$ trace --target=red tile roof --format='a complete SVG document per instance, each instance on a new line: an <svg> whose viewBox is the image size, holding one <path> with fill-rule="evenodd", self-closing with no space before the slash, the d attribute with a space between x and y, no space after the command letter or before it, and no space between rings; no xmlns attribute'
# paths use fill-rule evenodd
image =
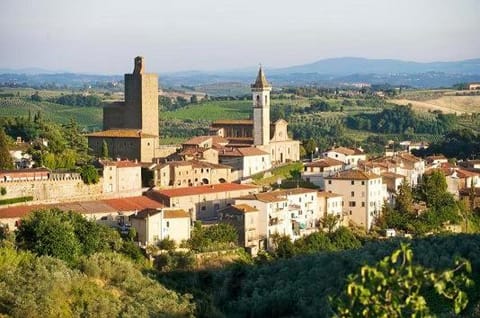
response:
<svg viewBox="0 0 480 318"><path fill-rule="evenodd" d="M190 217L189 213L182 209L177 209L175 210L164 210L164 218L168 219L177 218L190 218Z"/></svg>
<svg viewBox="0 0 480 318"><path fill-rule="evenodd" d="M230 183L222 183L224 184L207 185L170 189L160 190L155 192L165 197L178 197L194 195L198 195L212 193L224 192L246 190L255 190L260 189L256 186L249 185Z"/></svg>
<svg viewBox="0 0 480 318"><path fill-rule="evenodd" d="M35 210L57 208L66 211L73 211L85 214L120 212L127 212L145 209L146 208L160 208L164 207L163 204L144 196L135 197L114 199L91 201L83 201L60 203L16 206L4 208L0 209L0 219L5 218L20 218Z"/></svg>
<svg viewBox="0 0 480 318"><path fill-rule="evenodd" d="M335 152L340 153L346 155L363 155L364 153L362 150L358 149L354 149L343 147L336 147L338 148L334 148L326 152Z"/></svg>
<svg viewBox="0 0 480 318"><path fill-rule="evenodd" d="M371 172L365 172L360 170L352 169L353 170L348 170L340 172L334 175L327 177L324 178L327 179L331 179L350 180L365 180L381 178L382 177L378 175Z"/></svg>
<svg viewBox="0 0 480 318"><path fill-rule="evenodd" d="M213 121L212 126L215 125L253 125L253 120L215 120L217 121Z"/></svg>
<svg viewBox="0 0 480 318"><path fill-rule="evenodd" d="M326 157L328 158L323 158L319 160L311 162L305 164L306 167L324 167L339 166L343 166L344 164L343 162L332 158Z"/></svg>
<svg viewBox="0 0 480 318"><path fill-rule="evenodd" d="M141 163L127 160L120 160L118 161L101 161L100 164L104 166L116 166L117 168L136 167L141 167L142 165Z"/></svg>
<svg viewBox="0 0 480 318"><path fill-rule="evenodd" d="M256 156L261 156L268 155L270 154L258 148L252 147L224 147L223 149L219 150L219 156L237 157Z"/></svg>
<svg viewBox="0 0 480 318"><path fill-rule="evenodd" d="M109 130L91 133L86 135L88 137L93 137L114 138L153 138L158 136L142 133L142 131L137 129L111 129Z"/></svg>

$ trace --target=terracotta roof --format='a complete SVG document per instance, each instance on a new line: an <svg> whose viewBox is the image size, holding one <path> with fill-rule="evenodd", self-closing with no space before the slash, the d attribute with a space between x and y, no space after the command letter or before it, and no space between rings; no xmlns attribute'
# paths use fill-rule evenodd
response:
<svg viewBox="0 0 480 318"><path fill-rule="evenodd" d="M275 195L285 196L286 195L293 195L310 193L315 192L316 194L317 190L316 189L300 188L291 188L293 189L277 190L270 192Z"/></svg>
<svg viewBox="0 0 480 318"><path fill-rule="evenodd" d="M142 131L137 129L111 129L109 130L91 133L86 135L88 137L94 137L115 138L153 138L158 136L142 133Z"/></svg>
<svg viewBox="0 0 480 318"><path fill-rule="evenodd" d="M318 197L324 197L328 198L333 197L343 197L341 196L343 195L330 192L324 191L319 191L317 194Z"/></svg>
<svg viewBox="0 0 480 318"><path fill-rule="evenodd" d="M141 167L142 165L141 163L127 160L112 161L104 160L103 160L99 162L99 163L104 166L116 166L117 168L136 167Z"/></svg>
<svg viewBox="0 0 480 318"><path fill-rule="evenodd" d="M413 155L409 153L404 152L402 153L398 153L397 156L407 161L414 162L418 162L422 161L422 159Z"/></svg>
<svg viewBox="0 0 480 318"><path fill-rule="evenodd" d="M145 196L136 196L138 197L121 198L104 200L102 201L117 210L122 211L130 211L141 210L147 208L162 208L165 206L159 202L149 198Z"/></svg>
<svg viewBox="0 0 480 318"><path fill-rule="evenodd" d="M324 178L326 179L330 179L349 180L367 180L380 178L382 177L378 175L371 172L365 172L360 170L354 169L350 170L348 170L340 172L334 175L327 177Z"/></svg>
<svg viewBox="0 0 480 318"><path fill-rule="evenodd" d="M194 137L188 140L183 143L185 145L197 145L204 142L212 139L212 136L196 136L198 137Z"/></svg>
<svg viewBox="0 0 480 318"><path fill-rule="evenodd" d="M266 193L249 194L251 195L244 196L239 198L239 199L244 200L255 200L267 203L278 202L286 201L286 198L281 198L278 194L278 196L273 194L273 192L264 192Z"/></svg>
<svg viewBox="0 0 480 318"><path fill-rule="evenodd" d="M172 219L173 218L190 218L190 217L189 213L182 209L177 209L175 210L164 210L164 218Z"/></svg>
<svg viewBox="0 0 480 318"><path fill-rule="evenodd" d="M130 218L139 219L145 219L148 217L161 213L161 211L162 210L158 209L147 208L130 215Z"/></svg>
<svg viewBox="0 0 480 318"><path fill-rule="evenodd" d="M251 205L243 204L240 204L236 205L232 205L220 210L219 212L227 212L240 213L244 213L259 212L259 210L250 206Z"/></svg>
<svg viewBox="0 0 480 318"><path fill-rule="evenodd" d="M403 175L391 172L382 172L381 175L382 177L391 178L400 178L404 179L406 177Z"/></svg>
<svg viewBox="0 0 480 318"><path fill-rule="evenodd" d="M239 157L254 156L261 156L268 155L270 154L258 148L252 147L225 147L219 150L219 156Z"/></svg>
<svg viewBox="0 0 480 318"><path fill-rule="evenodd" d="M253 120L215 120L217 121L213 121L212 125L252 125L253 127Z"/></svg>
<svg viewBox="0 0 480 318"><path fill-rule="evenodd" d="M456 169L456 173L459 178L465 178L477 176L480 176L480 173L475 172L462 169L458 169L457 171Z"/></svg>
<svg viewBox="0 0 480 318"><path fill-rule="evenodd" d="M263 89L264 88L271 88L271 86L267 81L264 73L262 67L259 68L259 69L255 83L251 85L251 88Z"/></svg>
<svg viewBox="0 0 480 318"><path fill-rule="evenodd" d="M224 192L244 190L256 190L259 188L256 186L249 185L230 183L222 183L224 184L207 185L170 189L160 190L155 192L165 197L178 197L194 195L198 195L212 193Z"/></svg>
<svg viewBox="0 0 480 318"><path fill-rule="evenodd" d="M50 172L50 170L46 168L30 168L28 169L14 169L8 170L0 169L0 173L3 174L33 174L41 172L43 173L46 172Z"/></svg>
<svg viewBox="0 0 480 318"><path fill-rule="evenodd" d="M336 147L338 148L334 148L326 152L335 152L340 153L346 155L362 155L365 153L359 149L354 149L343 147Z"/></svg>
<svg viewBox="0 0 480 318"><path fill-rule="evenodd" d="M343 162L332 158L327 157L316 161L310 162L305 164L306 167L324 167L339 166L343 166L344 164Z"/></svg>

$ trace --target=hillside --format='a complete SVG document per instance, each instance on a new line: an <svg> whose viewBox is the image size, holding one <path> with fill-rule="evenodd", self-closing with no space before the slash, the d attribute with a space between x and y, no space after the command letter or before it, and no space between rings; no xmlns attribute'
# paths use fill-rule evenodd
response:
<svg viewBox="0 0 480 318"><path fill-rule="evenodd" d="M401 105L411 104L414 109L421 111L441 111L445 113L454 113L458 114L467 113L476 113L480 112L480 95L457 96L464 93L458 92L437 90L439 91L428 91L406 94L402 94L397 98L389 99L389 102Z"/></svg>

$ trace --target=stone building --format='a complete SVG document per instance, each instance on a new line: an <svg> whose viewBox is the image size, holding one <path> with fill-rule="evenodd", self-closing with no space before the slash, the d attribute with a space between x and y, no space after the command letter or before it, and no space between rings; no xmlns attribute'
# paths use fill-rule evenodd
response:
<svg viewBox="0 0 480 318"><path fill-rule="evenodd" d="M116 157L144 162L152 162L155 157L159 147L158 78L157 74L149 74L145 73L145 66L143 57L135 57L135 64L133 74L125 74L125 101L112 103L103 107L103 131L88 134L88 144L94 155L101 156L104 142L106 142L110 156L116 158Z"/></svg>
<svg viewBox="0 0 480 318"><path fill-rule="evenodd" d="M253 120L218 120L213 122L210 128L210 133L224 138L228 140L228 146L237 147L255 147L264 151L270 154L271 163L282 163L299 160L299 148L300 142L289 138L287 130L288 123L285 120L281 119L273 123L270 122L270 92L272 88L266 79L265 75L262 68L260 67L255 83L251 85L253 106Z"/></svg>

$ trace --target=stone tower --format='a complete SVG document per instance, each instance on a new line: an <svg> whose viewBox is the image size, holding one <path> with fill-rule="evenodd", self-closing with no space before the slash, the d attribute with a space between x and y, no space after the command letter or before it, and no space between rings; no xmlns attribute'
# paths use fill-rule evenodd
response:
<svg viewBox="0 0 480 318"><path fill-rule="evenodd" d="M270 92L272 88L267 81L264 73L262 67L260 67L255 83L251 85L253 105L253 129L254 145L268 145L270 138Z"/></svg>
<svg viewBox="0 0 480 318"><path fill-rule="evenodd" d="M145 73L145 65L143 57L138 56L134 60L134 69L132 74L125 74L124 78L125 86L125 102L111 104L104 108L104 130L115 129L137 129L146 134L159 136L159 125L158 120L159 116L158 109L158 76L155 74L149 74Z"/></svg>

